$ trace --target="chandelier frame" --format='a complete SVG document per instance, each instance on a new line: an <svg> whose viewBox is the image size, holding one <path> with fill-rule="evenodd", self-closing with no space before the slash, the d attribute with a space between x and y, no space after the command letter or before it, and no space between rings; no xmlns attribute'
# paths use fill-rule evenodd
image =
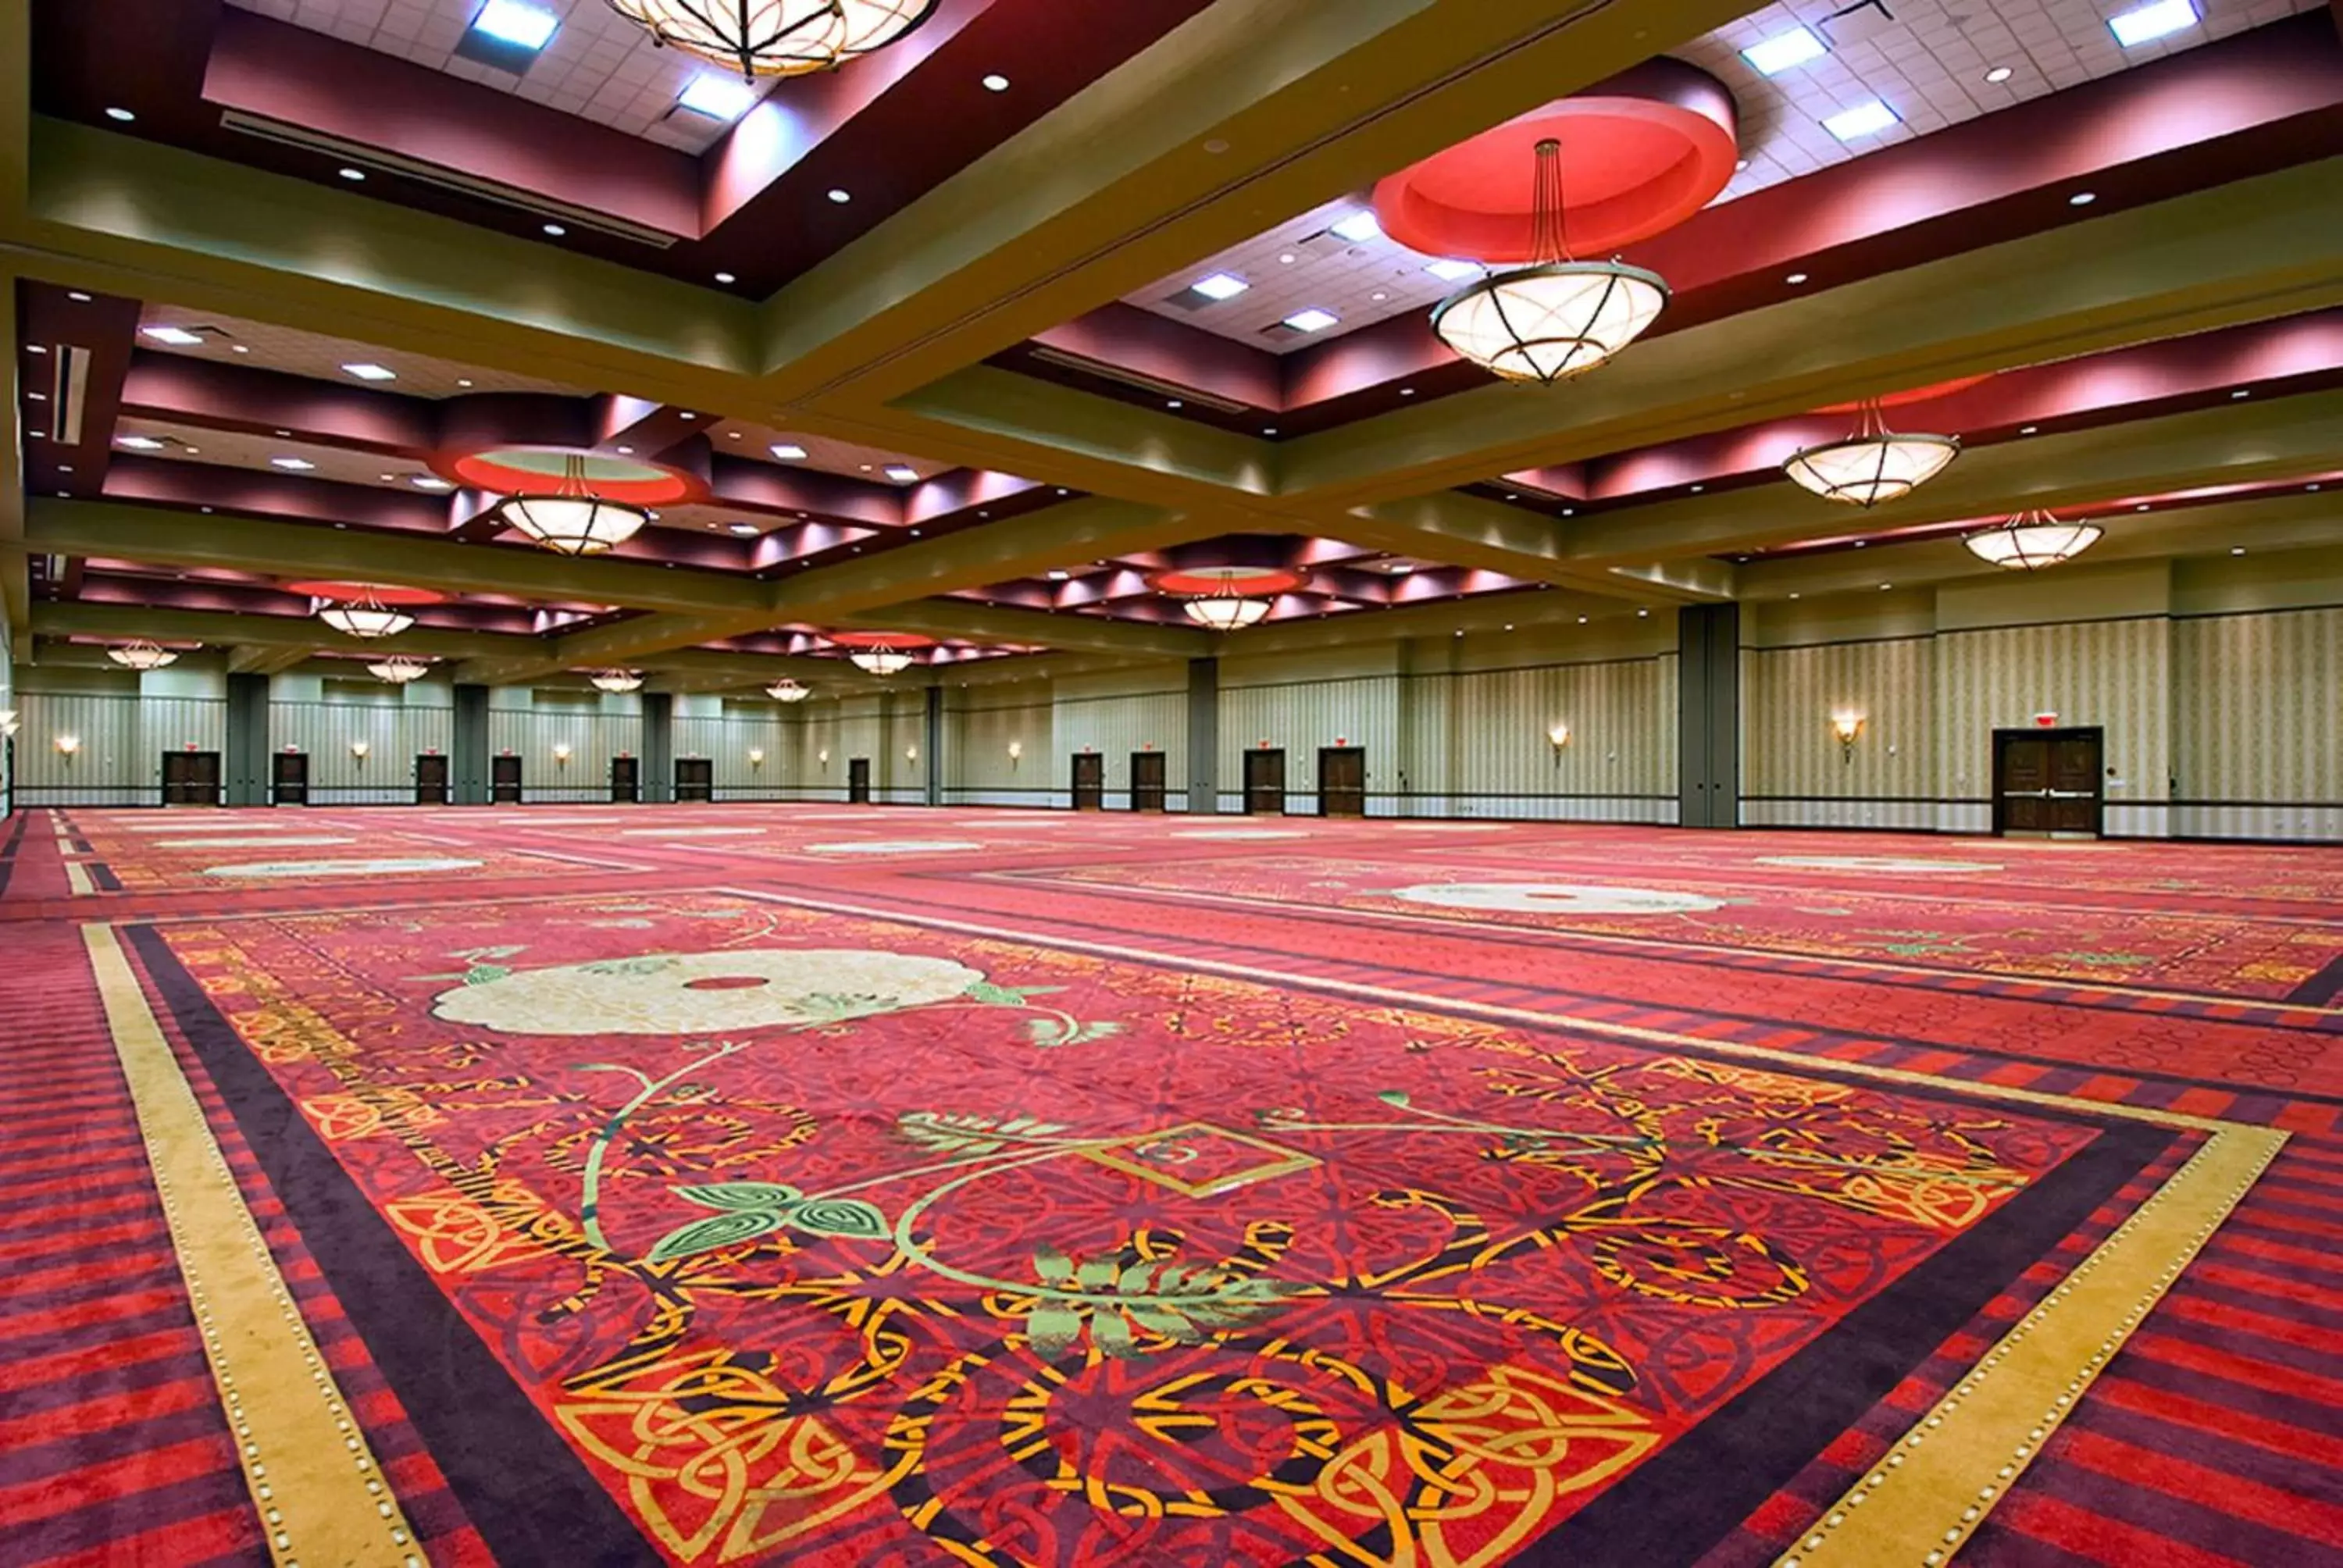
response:
<svg viewBox="0 0 2343 1568"><path fill-rule="evenodd" d="M941 0L605 0L613 11L644 29L657 44L737 71L752 85L759 77L787 77L830 70L900 42L932 17Z"/></svg>
<svg viewBox="0 0 2343 1568"><path fill-rule="evenodd" d="M1797 450L1781 465L1785 475L1803 488L1825 499L1865 509L1901 499L1937 476L1961 454L1958 437L1893 430L1887 427L1878 399L1865 400L1855 431L1842 440ZM1832 473L1834 457L1848 457L1843 475ZM1865 465L1859 454L1875 453L1875 459ZM1900 453L1911 460L1899 465L1894 461Z"/></svg>

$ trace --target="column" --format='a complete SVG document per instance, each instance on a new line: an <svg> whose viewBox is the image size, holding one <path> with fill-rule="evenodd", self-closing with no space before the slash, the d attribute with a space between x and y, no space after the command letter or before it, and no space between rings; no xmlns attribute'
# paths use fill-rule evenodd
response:
<svg viewBox="0 0 2343 1568"><path fill-rule="evenodd" d="M1219 696L1217 658L1192 658L1189 668L1187 750L1190 777L1187 809L1192 814L1216 814L1218 810L1218 705Z"/></svg>
<svg viewBox="0 0 2343 1568"><path fill-rule="evenodd" d="M1737 604L1684 607L1679 616L1680 822L1686 827L1733 828L1739 826L1739 644Z"/></svg>

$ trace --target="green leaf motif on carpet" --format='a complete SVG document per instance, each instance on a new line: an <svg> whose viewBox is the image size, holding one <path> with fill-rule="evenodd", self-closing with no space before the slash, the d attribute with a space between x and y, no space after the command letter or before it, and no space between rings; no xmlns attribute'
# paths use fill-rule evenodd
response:
<svg viewBox="0 0 2343 1568"><path fill-rule="evenodd" d="M782 1184L746 1181L703 1184L673 1189L676 1195L706 1207L724 1211L740 1211L775 1209L797 1201L801 1195L796 1188Z"/></svg>
<svg viewBox="0 0 2343 1568"><path fill-rule="evenodd" d="M662 1237L646 1256L650 1263L667 1262L738 1244L779 1229L782 1222L780 1215L771 1211L733 1211L690 1221Z"/></svg>

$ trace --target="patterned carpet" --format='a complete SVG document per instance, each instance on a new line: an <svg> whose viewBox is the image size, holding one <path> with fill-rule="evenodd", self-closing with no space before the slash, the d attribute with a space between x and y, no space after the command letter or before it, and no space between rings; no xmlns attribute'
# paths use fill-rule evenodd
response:
<svg viewBox="0 0 2343 1568"><path fill-rule="evenodd" d="M2343 1022L2343 851L1494 825L1271 822L803 806L526 810L30 814L0 849L1 1008L10 1020L9 1300L0 1321L0 1522L11 1563L2343 1563L2343 1063L2330 1043Z"/></svg>

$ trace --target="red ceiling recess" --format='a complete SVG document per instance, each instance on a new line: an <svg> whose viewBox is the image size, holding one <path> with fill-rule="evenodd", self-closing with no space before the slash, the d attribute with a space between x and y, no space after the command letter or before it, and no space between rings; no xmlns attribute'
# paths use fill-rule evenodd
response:
<svg viewBox="0 0 2343 1568"><path fill-rule="evenodd" d="M418 606L443 603L447 596L433 589L404 586L377 585L357 582L307 580L287 583L286 590L317 598L345 602L361 601L370 598L382 604L395 606Z"/></svg>
<svg viewBox="0 0 2343 1568"><path fill-rule="evenodd" d="M1269 597L1298 589L1305 578L1301 572L1246 565L1169 570L1153 574L1148 580L1152 587L1164 593L1185 596L1224 596L1234 593L1253 597Z"/></svg>
<svg viewBox="0 0 2343 1568"><path fill-rule="evenodd" d="M442 457L432 465L444 476L478 488L506 495L553 494L564 481L559 473L517 466L504 459L527 450L552 457L568 455L568 448L508 447L492 450ZM643 506L659 506L704 498L706 486L694 476L633 456L624 460L658 473L638 478L595 477L586 480L586 488L601 498ZM579 457L592 455L578 451Z"/></svg>
<svg viewBox="0 0 2343 1568"><path fill-rule="evenodd" d="M910 650L934 647L937 639L924 635L905 632L847 630L826 633L827 640L834 645L847 648Z"/></svg>
<svg viewBox="0 0 2343 1568"><path fill-rule="evenodd" d="M1956 378L1882 396L1866 401L1882 408L1902 407L1951 396L1980 384L1989 378L1991 372ZM1829 405L1815 410L1818 415L1858 415L1866 405L1865 400Z"/></svg>
<svg viewBox="0 0 2343 1568"><path fill-rule="evenodd" d="M1737 156L1736 111L1729 92L1711 75L1680 61L1661 58L1493 128L1383 179L1373 192L1377 217L1389 236L1427 255L1506 263L1539 260L1534 232L1532 195L1536 146L1550 137L1561 144L1565 240L1574 254L1606 251L1664 232L1702 210L1731 179Z"/></svg>

